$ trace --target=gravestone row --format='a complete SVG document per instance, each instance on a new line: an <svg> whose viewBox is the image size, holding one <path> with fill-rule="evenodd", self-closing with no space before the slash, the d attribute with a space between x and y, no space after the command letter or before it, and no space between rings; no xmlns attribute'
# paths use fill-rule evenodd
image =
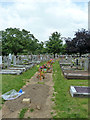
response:
<svg viewBox="0 0 90 120"><path fill-rule="evenodd" d="M1 55L0 62L1 60L0 64L2 69L1 68L0 74L20 74L28 69L29 69L35 65L33 64L38 64L43 61L47 61L54 56L48 55L19 55L17 56L9 54L9 56L4 56L2 57Z"/></svg>
<svg viewBox="0 0 90 120"><path fill-rule="evenodd" d="M79 80L79 79L83 80L87 79L85 80L89 80L90 73L89 72L90 59L89 55L87 58L87 56L85 57L79 57L75 59L74 57L70 58L66 57L63 58L63 56L60 61L60 65L64 76L65 78L75 80L75 79ZM70 93L72 97L90 97L90 87L86 86L70 86ZM72 65L73 64L75 65Z"/></svg>

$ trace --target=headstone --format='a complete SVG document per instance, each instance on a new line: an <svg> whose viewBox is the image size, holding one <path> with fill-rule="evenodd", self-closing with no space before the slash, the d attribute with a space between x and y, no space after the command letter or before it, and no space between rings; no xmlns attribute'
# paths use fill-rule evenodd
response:
<svg viewBox="0 0 90 120"><path fill-rule="evenodd" d="M78 70L78 59L76 59L76 67Z"/></svg>
<svg viewBox="0 0 90 120"><path fill-rule="evenodd" d="M72 97L90 97L90 87L82 86L71 86L70 88L70 92Z"/></svg>
<svg viewBox="0 0 90 120"><path fill-rule="evenodd" d="M2 56L0 56L0 71L2 68Z"/></svg>
<svg viewBox="0 0 90 120"><path fill-rule="evenodd" d="M18 75L22 73L22 71L20 70L11 70L5 69L7 70L2 70L1 69L0 74L17 74Z"/></svg>
<svg viewBox="0 0 90 120"><path fill-rule="evenodd" d="M2 56L0 56L0 64L2 64Z"/></svg>
<svg viewBox="0 0 90 120"><path fill-rule="evenodd" d="M20 55L19 58L19 64L22 64L22 59Z"/></svg>
<svg viewBox="0 0 90 120"><path fill-rule="evenodd" d="M7 59L7 69L10 65L10 61L8 56Z"/></svg>
<svg viewBox="0 0 90 120"><path fill-rule="evenodd" d="M12 58L11 52L8 57L8 65L10 68L11 64Z"/></svg>
<svg viewBox="0 0 90 120"><path fill-rule="evenodd" d="M4 62L4 64L7 63L7 57L5 55L3 58Z"/></svg>
<svg viewBox="0 0 90 120"><path fill-rule="evenodd" d="M43 59L41 55L40 60L41 62Z"/></svg>
<svg viewBox="0 0 90 120"><path fill-rule="evenodd" d="M7 56L4 56L3 59L4 65L4 69L7 65L8 67L8 60Z"/></svg>
<svg viewBox="0 0 90 120"><path fill-rule="evenodd" d="M17 56L16 63L19 64L20 63L19 58L19 56Z"/></svg>
<svg viewBox="0 0 90 120"><path fill-rule="evenodd" d="M40 55L38 55L38 62L40 59Z"/></svg>
<svg viewBox="0 0 90 120"><path fill-rule="evenodd" d="M12 57L11 52L9 55L9 58L12 62Z"/></svg>
<svg viewBox="0 0 90 120"><path fill-rule="evenodd" d="M84 62L80 61L80 66L82 70L83 67L83 63Z"/></svg>
<svg viewBox="0 0 90 120"><path fill-rule="evenodd" d="M16 56L14 56L13 59L13 65L16 65Z"/></svg>
<svg viewBox="0 0 90 120"><path fill-rule="evenodd" d="M88 60L85 60L84 66L84 70L87 71L88 69Z"/></svg>

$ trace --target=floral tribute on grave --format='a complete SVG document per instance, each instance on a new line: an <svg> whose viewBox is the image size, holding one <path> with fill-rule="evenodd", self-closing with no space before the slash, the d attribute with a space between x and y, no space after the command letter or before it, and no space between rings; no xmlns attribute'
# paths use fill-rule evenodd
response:
<svg viewBox="0 0 90 120"><path fill-rule="evenodd" d="M41 81L42 77L44 79L45 78L45 74L43 73L51 73L52 71L52 64L55 62L53 61L55 60L51 59L45 64L43 64L43 65L39 67L39 65L36 66L39 68L37 76L38 79L39 77Z"/></svg>

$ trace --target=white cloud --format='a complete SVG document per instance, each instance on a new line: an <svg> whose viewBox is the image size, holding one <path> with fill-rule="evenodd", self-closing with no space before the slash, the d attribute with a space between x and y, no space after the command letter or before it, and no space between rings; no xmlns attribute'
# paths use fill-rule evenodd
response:
<svg viewBox="0 0 90 120"><path fill-rule="evenodd" d="M22 0L22 2L19 0L12 0L12 3L11 5L10 3L11 1L5 1L5 0L2 2L1 0L0 5L0 26L1 30L5 29L8 27L15 27L28 30L36 36L40 41L43 40L43 41L48 40L49 37L52 32L57 31L61 33L63 37L67 37L69 36L73 37L75 31L80 28L84 28L87 29L88 19L88 12L87 3L78 3L76 0L77 4L72 2L74 1L70 0L49 0Z"/></svg>

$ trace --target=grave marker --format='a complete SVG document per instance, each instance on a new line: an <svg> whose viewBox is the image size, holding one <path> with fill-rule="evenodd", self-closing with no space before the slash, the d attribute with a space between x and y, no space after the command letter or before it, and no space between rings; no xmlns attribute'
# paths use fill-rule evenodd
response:
<svg viewBox="0 0 90 120"><path fill-rule="evenodd" d="M2 56L0 56L0 66L2 63Z"/></svg>
<svg viewBox="0 0 90 120"><path fill-rule="evenodd" d="M90 97L90 87L82 86L71 86L70 88L70 92L72 97Z"/></svg>
<svg viewBox="0 0 90 120"><path fill-rule="evenodd" d="M87 71L88 69L88 60L89 59L85 60L84 66L84 70Z"/></svg>
<svg viewBox="0 0 90 120"><path fill-rule="evenodd" d="M13 59L13 65L16 65L16 56L14 56Z"/></svg>

